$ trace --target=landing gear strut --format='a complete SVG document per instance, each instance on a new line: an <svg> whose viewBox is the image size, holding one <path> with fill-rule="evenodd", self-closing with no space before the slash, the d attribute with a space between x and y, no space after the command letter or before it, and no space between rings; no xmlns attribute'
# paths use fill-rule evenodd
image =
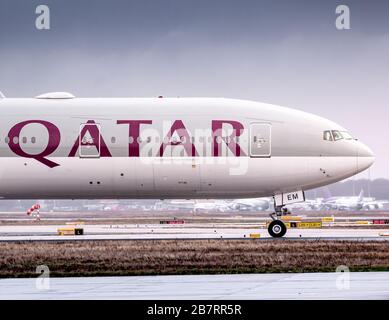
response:
<svg viewBox="0 0 389 320"><path fill-rule="evenodd" d="M287 230L286 226L280 218L283 214L284 215L290 214L290 211L286 208L283 207L285 206L275 206L275 212L270 214L270 218L271 217L273 221L269 224L268 229L269 234L273 237L278 238L278 237L282 237L286 234Z"/></svg>

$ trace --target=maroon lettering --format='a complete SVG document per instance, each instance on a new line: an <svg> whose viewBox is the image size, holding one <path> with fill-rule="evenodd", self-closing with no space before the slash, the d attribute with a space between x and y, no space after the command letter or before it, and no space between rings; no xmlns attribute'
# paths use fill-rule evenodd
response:
<svg viewBox="0 0 389 320"><path fill-rule="evenodd" d="M175 146L179 145L183 146L187 155L192 156L198 156L198 153L196 149L194 144L192 143L191 138L182 121L183 120L176 120L173 124L167 135L164 140L160 147L159 154L162 157L167 146ZM180 140L178 141L171 141L171 138L175 132L177 132L179 136Z"/></svg>
<svg viewBox="0 0 389 320"><path fill-rule="evenodd" d="M213 157L217 157L221 156L221 150L222 140L226 144L228 148L232 151L235 156L244 156L246 155L237 142L236 144L236 137L239 137L243 132L244 128L242 124L238 121L226 120L213 120L212 123L213 145ZM233 131L231 135L226 137L222 137L222 132L223 124L228 124L232 126Z"/></svg>
<svg viewBox="0 0 389 320"><path fill-rule="evenodd" d="M80 134L77 138L69 154L69 157L75 157L78 150L79 146L95 146L99 152L101 157L111 157L111 154L101 134L99 129L94 120L88 120L86 124L83 127ZM84 141L84 138L88 131L93 141L91 142ZM97 143L100 142L100 146L99 143Z"/></svg>
<svg viewBox="0 0 389 320"><path fill-rule="evenodd" d="M119 120L118 119L117 124L128 124L129 126L129 137L133 137L131 142L129 142L129 157L139 157L140 155L139 137L140 135L140 125L143 124L152 124L152 120Z"/></svg>
<svg viewBox="0 0 389 320"><path fill-rule="evenodd" d="M22 157L28 158L32 158L38 161L51 168L58 166L60 165L46 158L48 156L54 152L58 147L60 143L61 138L59 129L53 124L49 122L41 120L28 120L17 124L11 128L8 134L9 140L8 144L11 150L16 154ZM35 123L43 125L48 131L48 142L45 150L38 154L29 154L22 150L20 143L20 133L23 128L27 125L31 124Z"/></svg>

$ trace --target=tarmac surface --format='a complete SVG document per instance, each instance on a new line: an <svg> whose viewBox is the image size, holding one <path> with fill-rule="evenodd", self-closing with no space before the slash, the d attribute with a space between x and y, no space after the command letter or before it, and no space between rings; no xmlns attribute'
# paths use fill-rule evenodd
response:
<svg viewBox="0 0 389 320"><path fill-rule="evenodd" d="M158 224L152 225L131 224L123 225L80 225L84 230L84 235L72 236L73 235L59 236L57 233L58 229L73 226L59 225L52 225L0 226L0 241L23 241L34 240L38 241L47 240L116 240L173 239L249 239L251 234L259 234L261 239L267 239L271 238L266 229L252 226L254 225L236 224L232 225L222 224L211 224L206 227L201 224L179 225L162 225ZM287 239L329 239L366 240L389 240L389 229L366 229L361 226L353 229L347 228L299 229L290 228L284 238Z"/></svg>
<svg viewBox="0 0 389 320"><path fill-rule="evenodd" d="M198 299L202 300L227 299L389 299L389 272L367 272L337 273L297 273L218 275L152 276L113 277L41 278L32 278L0 279L0 299L139 299L172 300ZM0 214L0 241L24 241L103 240L204 239L250 239L251 234L259 234L261 239L272 239L266 230L265 223L270 219L266 213L261 218L254 215L229 216L223 217L224 223L212 217L205 222L201 220L209 217L192 217L189 223L173 225L159 224L159 220L171 219L173 214L147 220L147 215L140 216L139 221L131 221L125 216L112 217L112 223L106 221L105 215L91 214L87 218L77 213L71 214L53 214L36 224L23 214ZM336 222L319 229L301 229L289 228L283 240L290 241L296 239L319 240L356 240L360 241L381 240L389 240L389 225L377 226L358 224L357 220L388 219L389 213L353 214L341 214L345 217L336 216ZM58 236L58 229L76 226L75 218L83 217L84 222L78 226L84 228L84 236ZM322 219L316 214L305 217L309 219Z"/></svg>
<svg viewBox="0 0 389 320"><path fill-rule="evenodd" d="M249 239L251 235L260 235L260 239L267 239L271 238L266 229L266 223L270 221L268 212L209 213L196 214L185 212L144 211L140 210L132 212L111 211L107 212L41 212L42 221L35 221L34 217L27 216L25 212L0 212L0 241L85 240L123 240L166 239ZM383 225L372 225L373 219L389 221L389 211L343 212L321 211L307 212L301 211L285 218L303 221L321 221L323 217L334 222L323 222L323 228L313 229L303 229L289 228L284 239L327 239L332 240L336 239L359 240L389 240L389 224ZM67 235L62 237L58 235L58 228L68 228L76 226L84 229L84 235L80 236ZM175 220L184 220L185 224L160 224L163 222Z"/></svg>
<svg viewBox="0 0 389 320"><path fill-rule="evenodd" d="M233 299L259 300L270 299L322 299L326 300L343 299L361 300L374 299L389 299L389 272L367 272L337 273L328 273L249 274L233 275L196 275L174 276L148 276L114 277L62 278L43 278L0 279L0 299L56 299L60 300L73 299L124 299L135 300L139 299L174 300L198 299L202 300Z"/></svg>

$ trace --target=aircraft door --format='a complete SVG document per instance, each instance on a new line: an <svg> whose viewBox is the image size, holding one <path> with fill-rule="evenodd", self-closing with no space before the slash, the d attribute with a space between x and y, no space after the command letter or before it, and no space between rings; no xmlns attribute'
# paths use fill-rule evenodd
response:
<svg viewBox="0 0 389 320"><path fill-rule="evenodd" d="M100 131L100 124L94 123L85 123L80 125L79 144L79 158L100 158L100 136L101 138Z"/></svg>
<svg viewBox="0 0 389 320"><path fill-rule="evenodd" d="M250 126L250 157L271 157L271 125L267 123L252 123Z"/></svg>

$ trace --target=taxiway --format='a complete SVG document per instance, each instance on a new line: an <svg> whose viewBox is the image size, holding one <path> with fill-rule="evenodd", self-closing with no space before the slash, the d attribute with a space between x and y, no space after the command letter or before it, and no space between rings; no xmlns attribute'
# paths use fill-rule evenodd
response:
<svg viewBox="0 0 389 320"><path fill-rule="evenodd" d="M122 277L50 278L44 287L40 279L29 278L19 279L0 279L0 299L56 299L60 300L73 299L131 299L176 300L197 299L201 300L232 299L326 299L389 299L389 272L353 272L351 273L330 273L254 274L228 275L196 275L174 276L144 276Z"/></svg>
<svg viewBox="0 0 389 320"><path fill-rule="evenodd" d="M157 224L153 225L129 224L127 225L84 225L80 226L84 229L84 235L72 236L74 235L59 236L56 231L64 225L30 225L22 226L18 225L10 226L0 226L0 241L57 240L134 240L157 239L250 239L250 235L259 234L259 239L267 239L271 238L266 229L253 226L249 224L210 224L205 227L204 224L176 225L163 225ZM359 240L389 240L389 229L367 229L361 226L353 229L347 228L300 229L289 228L284 239L336 239Z"/></svg>

